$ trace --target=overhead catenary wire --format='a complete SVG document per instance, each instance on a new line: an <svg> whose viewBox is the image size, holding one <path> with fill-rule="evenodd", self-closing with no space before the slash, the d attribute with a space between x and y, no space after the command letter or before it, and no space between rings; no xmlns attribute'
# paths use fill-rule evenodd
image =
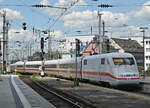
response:
<svg viewBox="0 0 150 108"><path fill-rule="evenodd" d="M52 8L63 9L67 9L65 7L61 7L49 5L45 5L37 4L30 5L22 4L24 5L16 4L0 4L0 6L8 6L21 7L29 7L42 8L46 8L44 7L48 8Z"/></svg>
<svg viewBox="0 0 150 108"><path fill-rule="evenodd" d="M59 15L54 22L50 27L50 28L55 25L56 22L66 13L69 9L77 4L80 0L77 0L73 2L68 8L64 10L64 12Z"/></svg>

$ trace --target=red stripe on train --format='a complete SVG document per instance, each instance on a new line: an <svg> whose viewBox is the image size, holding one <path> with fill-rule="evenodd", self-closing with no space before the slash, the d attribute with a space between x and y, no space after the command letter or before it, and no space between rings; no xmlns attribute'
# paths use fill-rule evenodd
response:
<svg viewBox="0 0 150 108"><path fill-rule="evenodd" d="M114 76L109 73L101 72L102 73L94 72L84 72L86 71L82 72L82 73L82 74L93 75L106 76L110 77L114 79L121 80L137 80L140 78L118 78ZM61 72L68 73L66 72L72 73L76 73L76 71L72 71L62 70L51 70L47 69L44 71L49 72ZM39 71L39 69L25 69L28 70L35 71ZM78 74L80 74L81 72L77 71ZM17 69L20 70L25 70L23 69Z"/></svg>

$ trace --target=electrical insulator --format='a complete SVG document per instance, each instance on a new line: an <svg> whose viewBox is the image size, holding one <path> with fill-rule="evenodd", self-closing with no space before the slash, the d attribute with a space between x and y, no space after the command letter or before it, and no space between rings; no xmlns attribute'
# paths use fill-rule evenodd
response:
<svg viewBox="0 0 150 108"><path fill-rule="evenodd" d="M47 7L47 5L38 4L40 5L36 4L38 5L32 5L32 7L43 8L43 7Z"/></svg>
<svg viewBox="0 0 150 108"><path fill-rule="evenodd" d="M112 5L106 4L100 4L102 5L98 5L98 7L104 8L113 7Z"/></svg>

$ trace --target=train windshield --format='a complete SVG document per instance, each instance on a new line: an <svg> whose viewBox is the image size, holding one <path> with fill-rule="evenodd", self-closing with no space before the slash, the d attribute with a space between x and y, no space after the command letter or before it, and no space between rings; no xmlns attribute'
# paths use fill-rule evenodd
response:
<svg viewBox="0 0 150 108"><path fill-rule="evenodd" d="M135 63L133 58L113 58L113 61L115 65L134 65Z"/></svg>

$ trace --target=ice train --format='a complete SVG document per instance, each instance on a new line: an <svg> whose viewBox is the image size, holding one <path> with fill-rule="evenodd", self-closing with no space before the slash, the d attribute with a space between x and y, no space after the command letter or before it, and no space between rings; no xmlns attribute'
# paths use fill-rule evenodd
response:
<svg viewBox="0 0 150 108"><path fill-rule="evenodd" d="M82 80L87 80L104 83L107 83L114 86L121 85L138 85L139 83L139 73L137 67L136 61L133 55L129 53L105 53L107 54L102 54L90 56L78 57L77 60L75 58L65 59L52 60L48 60L44 62L44 72L58 76L70 78L74 78L76 77ZM23 73L40 73L41 70L40 69L42 62L40 61L29 61L25 62L17 62L11 65L12 72L13 71L15 71ZM77 69L76 67L77 65Z"/></svg>

